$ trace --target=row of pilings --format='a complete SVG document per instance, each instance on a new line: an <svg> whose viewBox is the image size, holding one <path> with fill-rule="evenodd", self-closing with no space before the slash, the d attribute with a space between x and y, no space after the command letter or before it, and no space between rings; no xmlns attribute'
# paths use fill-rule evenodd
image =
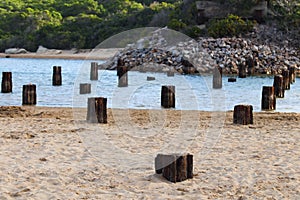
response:
<svg viewBox="0 0 300 200"><path fill-rule="evenodd" d="M274 75L274 81L273 86L263 86L262 95L262 102L261 104L262 110L276 110L276 98L284 98L284 94L286 90L290 90L290 85L295 82L296 74L296 68L292 66L288 70L283 70L281 74ZM36 85L32 84L27 85L23 85L23 98L22 105L36 105ZM128 67L124 66L120 59L117 69L118 83L118 87L128 87ZM1 93L8 93L12 92L12 72L2 72L2 76ZM213 71L213 88L218 89L222 88L222 67L215 67ZM53 70L52 83L53 86L58 86L62 85L61 66L53 66ZM98 80L98 70L99 68L97 62L92 62L90 72L90 80ZM80 94L87 94L91 92L91 85L88 83L80 83ZM246 78L247 76L245 72L245 66L242 66L238 78ZM165 94L165 91L173 91L175 94L175 86L168 86L168 89L162 88L163 94ZM228 82L235 82L236 78L232 77L228 77ZM174 72L168 70L168 76L174 76ZM163 99L173 99L170 97L162 97L162 102L166 101ZM149 77L146 79L150 80L154 77ZM162 106L168 104L166 103L162 103ZM175 99L175 95L168 95L174 97ZM171 107L176 107L172 105Z"/></svg>
<svg viewBox="0 0 300 200"><path fill-rule="evenodd" d="M176 183L193 178L193 155L188 153L182 154L177 154L158 154L155 159L155 173L160 174L169 181ZM263 86L261 106L262 110L275 110L276 106L276 98L284 98L284 91L291 89L290 84L295 83L296 73L296 69L291 67L280 74L274 76L273 86ZM90 123L108 123L107 106L107 98L103 97L93 97L87 99L87 112L86 121ZM233 118L233 123L238 124L245 125L254 123L253 114L253 105L237 105L234 107ZM175 98L176 94L174 85L163 85L161 89L161 106L164 108L175 108ZM28 84L23 86L23 94L22 105L36 105L36 85L32 84ZM118 83L118 87L128 87L128 70L125 66L119 65L117 69ZM12 72L2 72L2 82L1 93L8 93L12 92ZM213 74L213 89L222 89L222 69L215 67ZM52 86L58 86L62 85L61 66L54 66L53 69ZM93 62L90 69L90 80L98 80L98 67L97 63ZM87 83L80 83L80 94L86 94L91 93L91 84ZM228 82L236 82L235 78L229 77ZM155 77L147 77L147 81L155 80ZM168 72L167 76L174 76L174 73ZM238 78L247 78L242 73Z"/></svg>

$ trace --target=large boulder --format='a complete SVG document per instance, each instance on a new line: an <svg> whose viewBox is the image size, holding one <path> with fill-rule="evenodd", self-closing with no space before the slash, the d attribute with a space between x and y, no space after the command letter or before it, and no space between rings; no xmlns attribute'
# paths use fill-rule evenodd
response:
<svg viewBox="0 0 300 200"><path fill-rule="evenodd" d="M26 49L22 48L10 48L5 50L5 54L21 54L28 53Z"/></svg>
<svg viewBox="0 0 300 200"><path fill-rule="evenodd" d="M61 54L62 52L62 50L53 49L49 49L40 45L37 50L36 53L39 54Z"/></svg>

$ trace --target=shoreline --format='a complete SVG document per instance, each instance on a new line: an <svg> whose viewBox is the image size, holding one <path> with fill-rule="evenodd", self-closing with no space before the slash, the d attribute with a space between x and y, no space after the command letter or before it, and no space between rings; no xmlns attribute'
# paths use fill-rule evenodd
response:
<svg viewBox="0 0 300 200"><path fill-rule="evenodd" d="M111 112L114 111L120 111L118 110L125 111L132 111L143 112L147 111L164 112L177 112L186 113L190 112L207 113L233 113L234 109L234 107L231 108L233 109L217 111L205 110L194 110L180 109L154 108L144 108L144 109L135 107L137 108L132 107L128 108L117 108L107 107L107 111ZM40 110L44 110L42 109L51 110L65 110L72 111L77 110L82 111L82 110L86 111L88 107L83 107L63 106L56 106L36 105L0 105L0 112L2 110L1 109L5 109L16 108L21 109ZM296 111L288 111L268 110L252 110L253 114L268 114L272 115L281 114L300 114L300 112Z"/></svg>
<svg viewBox="0 0 300 200"><path fill-rule="evenodd" d="M0 117L4 117L1 115L1 111L6 110L11 110L30 111L28 112L34 111L38 111L45 110L58 114L60 114L55 112L57 111L61 111L63 110L68 113L78 112L83 112L87 111L87 107L67 107L51 106L23 105L0 105ZM200 114L203 113L205 114L220 113L226 114L226 116L229 114L233 114L233 110L219 111L194 110L189 110L167 109L152 109L146 108L148 109L130 108L109 108L111 107L107 108L107 112L111 114L113 111L144 112L154 111L155 112L177 113L190 113L195 112ZM261 115L265 116L286 115L299 115L300 118L300 113L293 111L286 111L282 112L274 110L269 110L271 111L265 110L267 111L253 111L253 114L256 115L260 116ZM113 118L113 114L109 117ZM71 115L74 117L71 113L70 117Z"/></svg>
<svg viewBox="0 0 300 200"><path fill-rule="evenodd" d="M26 53L14 54L0 53L0 58L16 58L47 59L66 59L87 60L107 60L111 58L122 49L114 48L107 48L105 49L85 49L77 51L73 50L59 50L58 49L59 53L53 53L49 52L41 53L30 52Z"/></svg>
<svg viewBox="0 0 300 200"><path fill-rule="evenodd" d="M45 53L37 53L33 52L14 54L0 53L0 58L16 58L37 59L54 59L75 60L104 60L102 61L108 60L114 57L115 55L123 50L122 48L100 48L98 49L83 49L76 51L78 50L56 50L60 52L60 53L47 52ZM253 76L273 76L274 74L257 73L252 75ZM224 75L232 76L236 76L239 74L237 73L224 73L223 71ZM300 68L296 68L296 77L300 77ZM100 68L101 70L101 66L100 64Z"/></svg>

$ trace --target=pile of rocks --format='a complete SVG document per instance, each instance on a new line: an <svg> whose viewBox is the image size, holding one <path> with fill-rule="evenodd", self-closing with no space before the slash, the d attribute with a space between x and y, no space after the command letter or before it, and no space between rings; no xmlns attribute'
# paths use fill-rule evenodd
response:
<svg viewBox="0 0 300 200"><path fill-rule="evenodd" d="M170 70L174 68L176 69L178 65L182 62L182 56L176 53L177 52L166 51L161 49L151 48L144 48L140 49L127 49L118 54L117 59L110 65L108 69L116 69L117 65L121 63L125 66L132 70L137 69L135 70L139 70L162 71L166 71L166 69Z"/></svg>
<svg viewBox="0 0 300 200"><path fill-rule="evenodd" d="M112 70L116 69L118 65L126 66L129 70L146 71L158 72L167 71L176 71L183 74L189 74L201 72L206 72L211 70L209 69L216 65L213 60L208 60L203 63L204 59L200 59L199 55L203 55L200 53L197 54L196 49L190 46L187 48L181 48L176 46L172 48L166 49L151 48L133 49L126 49L121 52L117 55L109 62L103 65L100 65L101 68ZM201 69L201 65L197 65L196 61L200 61L206 68ZM184 47L186 44L180 44L178 45Z"/></svg>
<svg viewBox="0 0 300 200"><path fill-rule="evenodd" d="M252 67L252 73L259 74L274 74L281 73L282 70L293 66L300 67L299 50L287 47L280 47L273 44L258 44L254 39L240 38L220 38L216 39L210 38L201 38L197 41L191 40L170 45L169 39L164 37L160 29L148 37L139 40L136 44L132 44L119 53L106 63L99 67L112 70L117 68L118 64L126 66L131 70L148 71L166 71L175 70L181 74L204 73L210 73L216 66L220 66L225 74L237 74L239 66L244 64Z"/></svg>
<svg viewBox="0 0 300 200"><path fill-rule="evenodd" d="M254 73L259 74L274 74L281 73L281 69L286 69L292 66L300 66L299 51L288 47L280 47L275 45L259 44L254 43L251 39L235 38L223 38L219 39L202 39L201 43L203 48L207 50L212 59L214 59L223 69L224 73L238 73L238 66L243 63L247 64L251 61L255 68Z"/></svg>

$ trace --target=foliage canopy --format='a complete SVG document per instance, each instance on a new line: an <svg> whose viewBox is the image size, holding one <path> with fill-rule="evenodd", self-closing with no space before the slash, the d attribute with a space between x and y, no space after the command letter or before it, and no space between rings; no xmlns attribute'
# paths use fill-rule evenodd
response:
<svg viewBox="0 0 300 200"><path fill-rule="evenodd" d="M70 49L71 48L93 48L104 40L111 36L126 30L140 27L151 26L168 27L188 34L194 37L196 37L203 32L197 27L197 13L195 0L158 0L154 1L148 0L25 0L2 0L0 3L0 51L4 51L6 48L15 47L20 47L25 48L30 51L34 51L41 45L50 48ZM300 6L297 0L293 1L288 1L290 5L287 9L282 7L277 0L272 4L273 8L279 13L284 15L287 20L299 25ZM228 2L236 6L247 6L251 3L256 3L256 0L232 0L228 1L220 0L215 0L221 2Z"/></svg>

